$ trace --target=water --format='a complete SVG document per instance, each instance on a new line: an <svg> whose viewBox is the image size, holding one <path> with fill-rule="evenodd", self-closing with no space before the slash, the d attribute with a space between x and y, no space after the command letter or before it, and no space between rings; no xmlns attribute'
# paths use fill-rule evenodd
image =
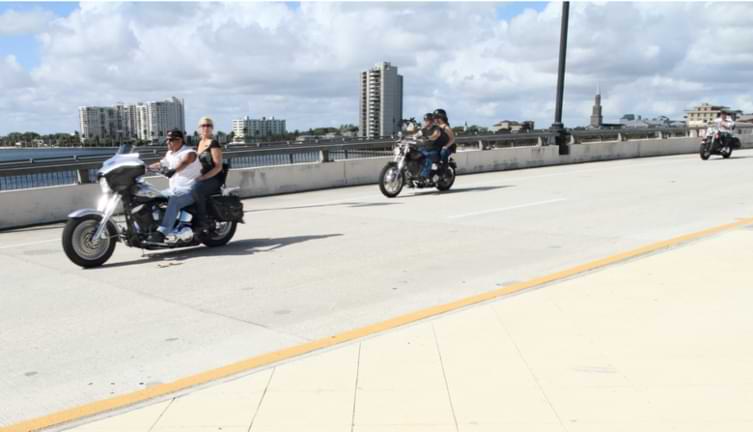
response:
<svg viewBox="0 0 753 432"><path fill-rule="evenodd" d="M74 170L61 170L61 171L8 176L0 176L0 191L72 184L78 183L78 172ZM320 156L318 151L309 151L290 153L280 149L279 153L255 154L240 156L230 157L231 168L244 168L318 162ZM0 149L0 162L5 161L34 158L67 157L89 155L101 155L114 154L116 149L55 148L51 149ZM388 150L349 150L346 154L344 150L331 151L329 156L331 160L355 159L390 155L392 152ZM88 178L94 178L96 169L91 169Z"/></svg>
<svg viewBox="0 0 753 432"><path fill-rule="evenodd" d="M0 147L0 162L19 160L27 160L31 158L44 158L67 157L90 155L101 155L114 154L117 149L111 148L98 148L94 149L90 148L6 148Z"/></svg>

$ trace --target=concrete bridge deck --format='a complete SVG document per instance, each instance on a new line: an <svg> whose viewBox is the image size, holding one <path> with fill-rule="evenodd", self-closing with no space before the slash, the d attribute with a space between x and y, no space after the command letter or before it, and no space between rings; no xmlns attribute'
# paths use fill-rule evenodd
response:
<svg viewBox="0 0 753 432"><path fill-rule="evenodd" d="M271 351L314 340L420 309L484 292L660 240L753 216L751 151L739 151L729 160L702 161L695 155L638 159L461 176L450 193L408 192L392 201L382 197L374 185L246 200L247 224L240 228L233 243L224 248L147 253L118 246L107 267L83 271L67 261L60 248L60 225L0 233L0 272L3 278L0 336L0 426L120 394L146 388Z"/></svg>

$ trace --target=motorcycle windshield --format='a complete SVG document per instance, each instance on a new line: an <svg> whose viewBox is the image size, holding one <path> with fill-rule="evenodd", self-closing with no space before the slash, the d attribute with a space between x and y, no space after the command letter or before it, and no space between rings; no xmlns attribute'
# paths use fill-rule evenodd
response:
<svg viewBox="0 0 753 432"><path fill-rule="evenodd" d="M128 167L143 166L144 162L142 161L139 153L133 152L133 146L130 144L121 144L115 154L110 158L104 161L102 166L98 171L98 176L105 175L115 169L122 167Z"/></svg>
<svg viewBox="0 0 753 432"><path fill-rule="evenodd" d="M131 153L133 146L131 143L124 143L119 146L119 147L116 153L116 155L125 154L127 154Z"/></svg>

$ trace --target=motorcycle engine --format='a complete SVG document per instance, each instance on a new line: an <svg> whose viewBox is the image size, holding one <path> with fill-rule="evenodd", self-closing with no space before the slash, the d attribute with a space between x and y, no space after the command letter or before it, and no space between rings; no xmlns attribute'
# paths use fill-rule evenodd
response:
<svg viewBox="0 0 753 432"><path fill-rule="evenodd" d="M149 233L156 230L163 216L164 210L153 204L144 204L138 211L132 214L132 216L141 233Z"/></svg>

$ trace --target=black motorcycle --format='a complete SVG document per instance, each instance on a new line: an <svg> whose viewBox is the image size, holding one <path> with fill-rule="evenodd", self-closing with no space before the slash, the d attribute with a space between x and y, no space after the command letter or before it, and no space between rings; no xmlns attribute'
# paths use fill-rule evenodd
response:
<svg viewBox="0 0 753 432"><path fill-rule="evenodd" d="M457 166L454 160L451 156L447 163L437 162L432 164L432 168L428 177L421 176L421 172L425 157L418 147L426 144L422 139L421 134L415 121L404 122L404 124L400 139L393 149L394 155L394 160L387 163L380 173L379 182L380 191L388 198L396 197L406 185L410 188L426 188L435 187L441 191L449 190L454 184Z"/></svg>
<svg viewBox="0 0 753 432"><path fill-rule="evenodd" d="M712 154L716 155L720 155L725 159L730 157L734 149L738 149L742 147L739 138L731 134L722 132L715 128L708 128L708 129L701 143L699 153L702 160L708 160Z"/></svg>
<svg viewBox="0 0 753 432"><path fill-rule="evenodd" d="M239 197L229 194L223 184L223 193L210 196L208 206L209 228L207 232L200 234L194 231L192 222L195 208L190 206L181 210L176 220L175 234L167 237L164 242L156 243L147 240L160 224L166 209L168 198L143 178L148 168L138 153L130 153L131 145L123 145L113 157L105 161L96 174L102 193L97 209L81 209L70 213L62 235L63 248L68 258L74 263L85 268L101 266L110 258L118 241L128 246L151 250L193 246L201 244L211 247L223 246L231 240L239 222L243 223L243 206ZM118 209L122 210L125 224L118 223L111 218Z"/></svg>

